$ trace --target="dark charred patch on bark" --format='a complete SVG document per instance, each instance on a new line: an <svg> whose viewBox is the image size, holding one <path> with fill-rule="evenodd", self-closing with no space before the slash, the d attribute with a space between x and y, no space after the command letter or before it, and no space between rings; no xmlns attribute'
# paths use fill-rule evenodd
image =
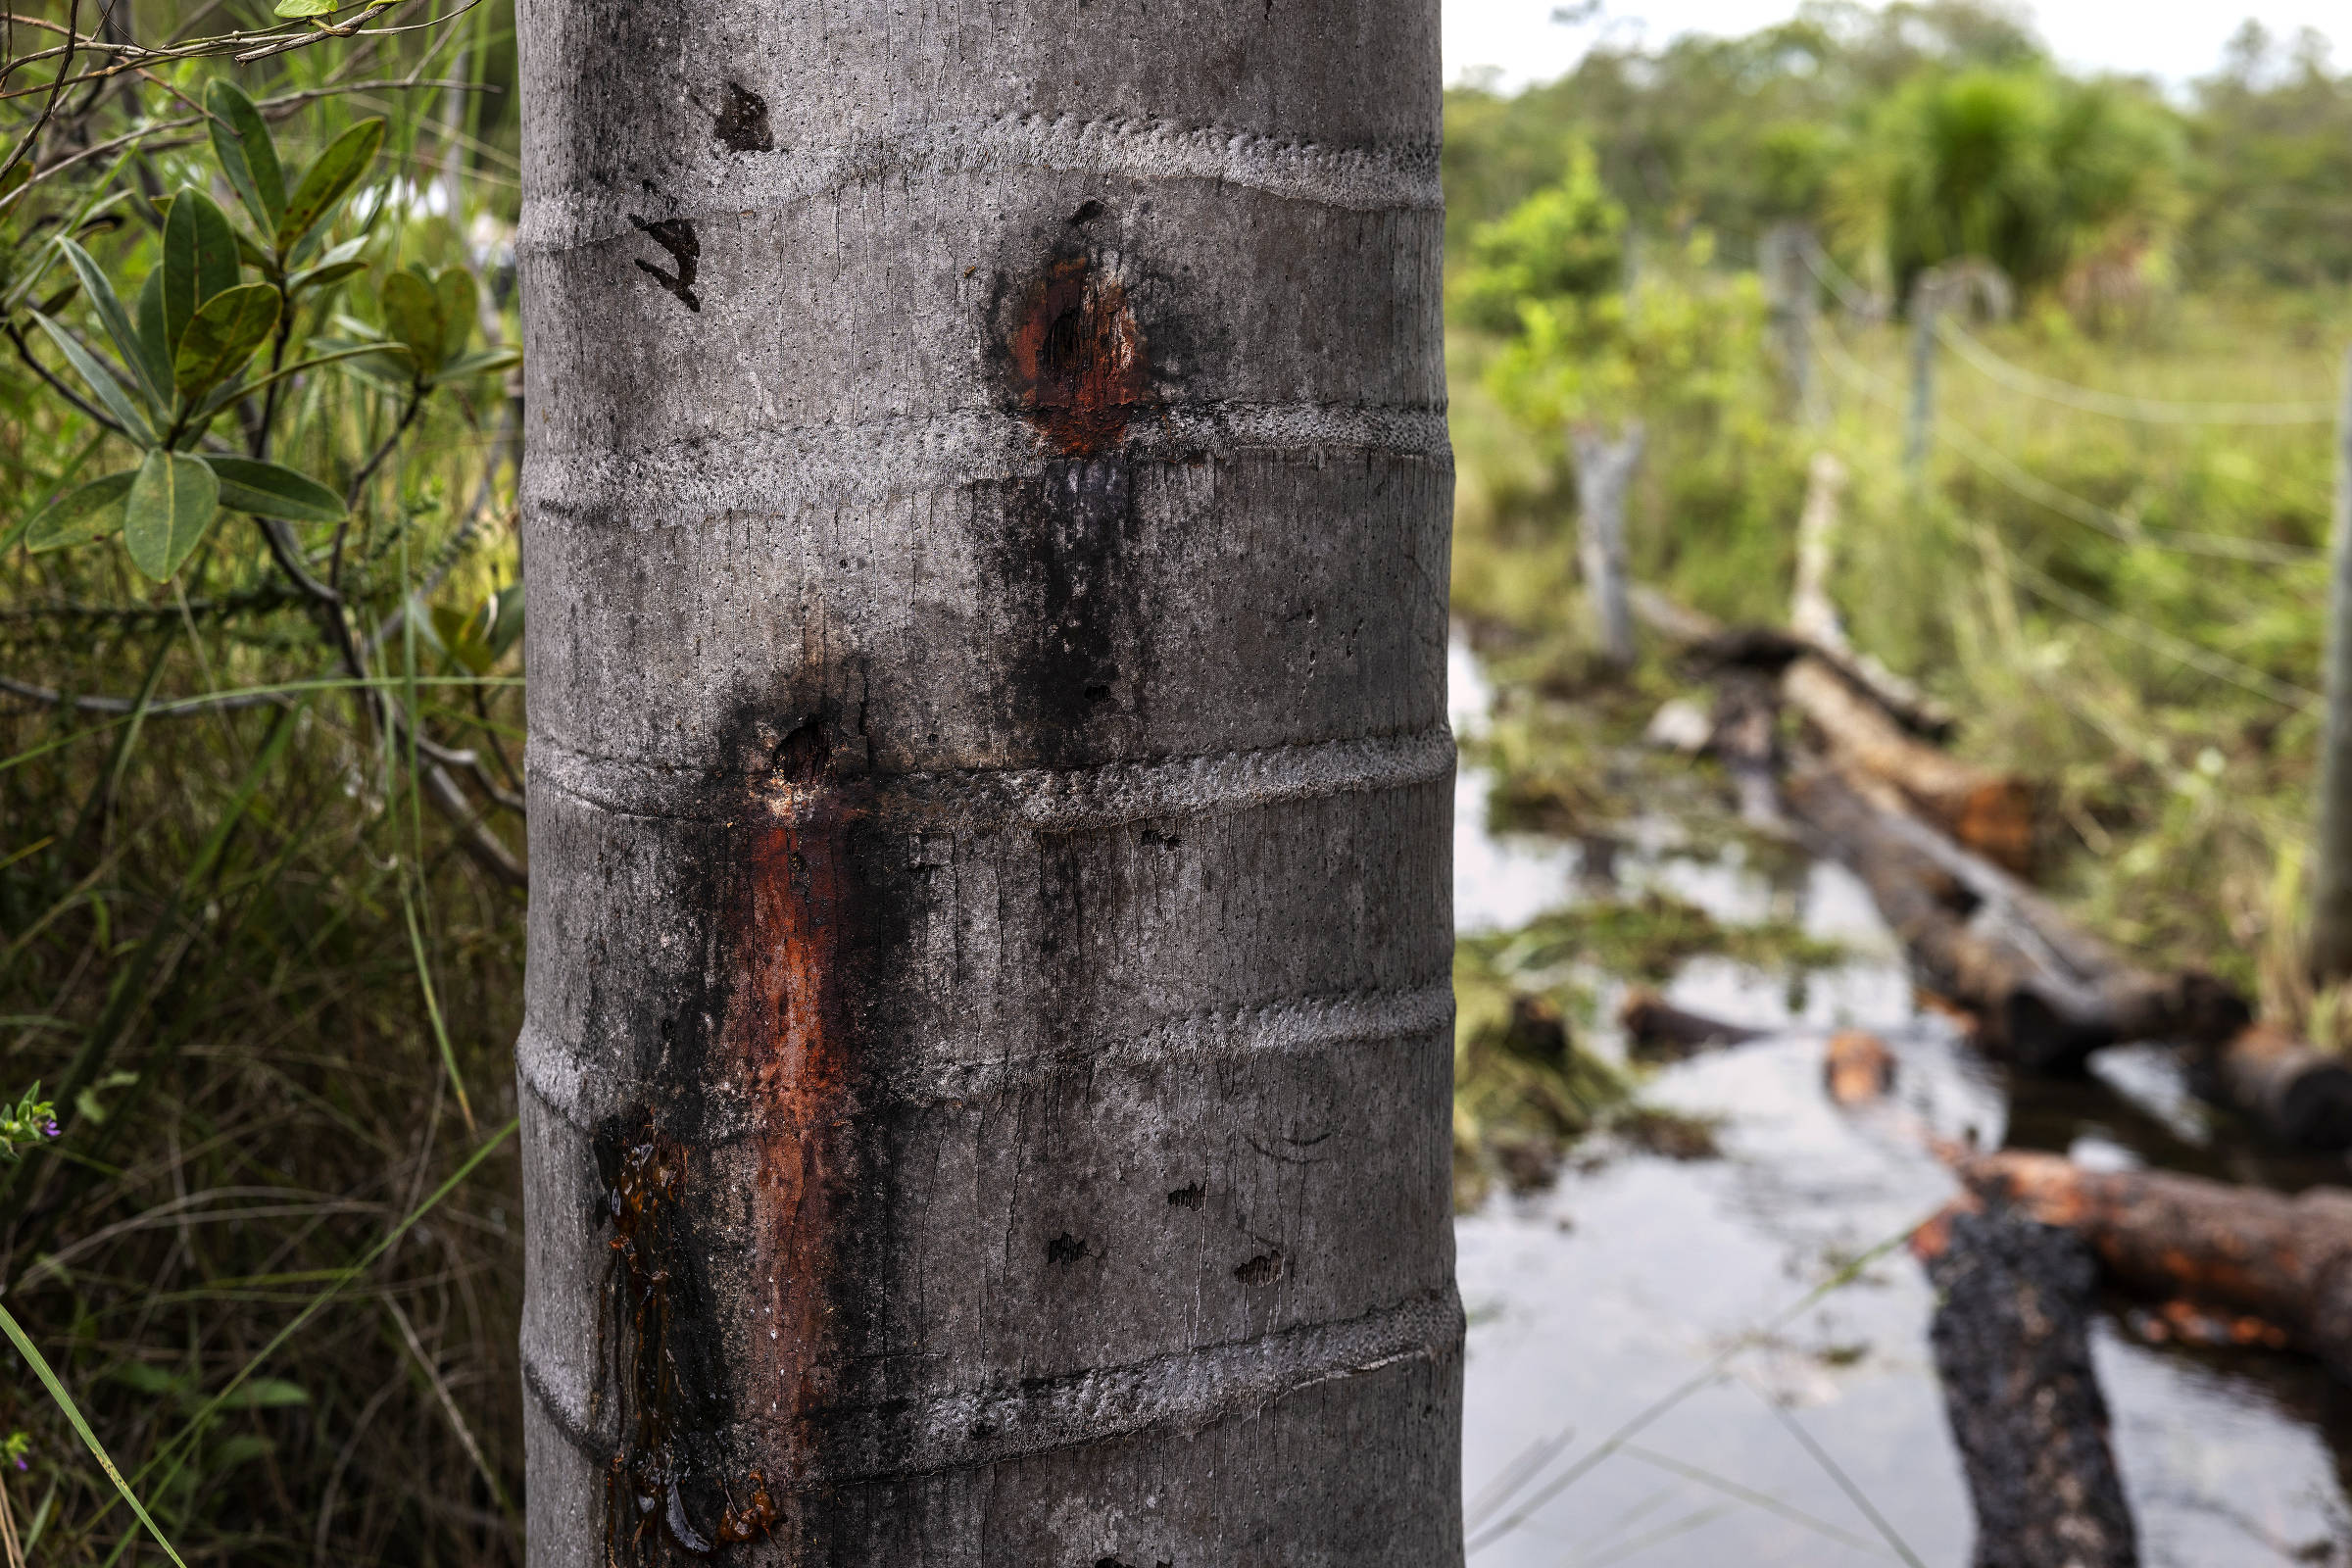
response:
<svg viewBox="0 0 2352 1568"><path fill-rule="evenodd" d="M1167 1203L1171 1206L1200 1211L1204 1205L1205 1194L1202 1184L1196 1182L1167 1194Z"/></svg>
<svg viewBox="0 0 2352 1568"><path fill-rule="evenodd" d="M1010 659L1000 709L1045 765L1070 765L1090 760L1098 739L1140 717L1148 694L1139 630L1146 616L1140 591L1141 564L1131 559L1140 528L1133 492L1133 468L1121 456L1050 462L1039 472L1004 482L1001 533L993 540L994 569Z"/></svg>
<svg viewBox="0 0 2352 1568"><path fill-rule="evenodd" d="M652 1565L676 1552L707 1558L725 1546L764 1537L777 1515L760 1469L732 1470L718 1439L733 1417L702 1245L688 1203L690 1156L683 1147L658 1130L650 1109L612 1117L593 1139L614 1263L601 1330L615 1358L612 1373L620 1437L606 1479L606 1556L612 1565Z"/></svg>
<svg viewBox="0 0 2352 1568"><path fill-rule="evenodd" d="M720 751L743 773L731 810L687 829L671 859L696 938L662 952L660 971L599 989L613 1010L591 1029L628 1039L650 1104L597 1137L602 1218L615 1226L615 1306L607 1376L620 1404L623 1446L607 1497L613 1568L640 1568L772 1534L793 1540L819 1526L795 1482L818 1464L813 1450L886 1296L873 1260L896 1197L875 1127L860 1116L871 1050L891 1038L880 1005L925 892L904 829L878 819L865 770L862 680L836 666L814 691L742 702L720 737Z"/></svg>
<svg viewBox="0 0 2352 1568"><path fill-rule="evenodd" d="M1065 1232L1050 1240L1045 1248L1049 1263L1066 1267L1083 1260L1091 1254L1088 1242Z"/></svg>
<svg viewBox="0 0 2352 1568"><path fill-rule="evenodd" d="M699 239L691 220L681 218L648 220L632 214L628 219L634 226L670 254L678 270L673 272L644 259L636 259L635 266L653 277L668 292L699 314L701 302L693 287L697 277L700 252Z"/></svg>
<svg viewBox="0 0 2352 1568"><path fill-rule="evenodd" d="M725 83L725 101L714 118L713 134L723 145L738 153L772 151L774 145L767 102L758 94L731 80Z"/></svg>
<svg viewBox="0 0 2352 1568"><path fill-rule="evenodd" d="M1276 1283L1282 1278L1285 1270L1285 1258L1280 1249L1274 1249L1250 1258L1233 1270L1234 1278L1243 1285L1254 1287Z"/></svg>
<svg viewBox="0 0 2352 1568"><path fill-rule="evenodd" d="M1127 286L1094 256L1081 255L1056 258L1037 276L1014 290L1002 332L1002 361L1013 403L1053 451L1073 458L1092 457L1118 444L1131 420L1152 403L1152 376L1145 334L1129 302Z"/></svg>

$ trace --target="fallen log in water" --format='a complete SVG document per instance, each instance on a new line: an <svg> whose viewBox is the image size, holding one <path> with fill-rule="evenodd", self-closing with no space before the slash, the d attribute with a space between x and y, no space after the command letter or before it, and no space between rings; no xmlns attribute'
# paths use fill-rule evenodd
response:
<svg viewBox="0 0 2352 1568"><path fill-rule="evenodd" d="M1778 709L1770 683L1749 671L1730 670L1718 680L1711 748L1733 780L1741 820L1752 827L1785 835L1788 826L1780 799L1778 780L1784 763L1778 736Z"/></svg>
<svg viewBox="0 0 2352 1568"><path fill-rule="evenodd" d="M2333 1150L2352 1146L2352 1066L2272 1026L2258 1022L2238 1032L2222 1049L2190 1054L2189 1087L2203 1099L2240 1110L2277 1135L2297 1147Z"/></svg>
<svg viewBox="0 0 2352 1568"><path fill-rule="evenodd" d="M2096 1275L2090 1251L2080 1237L1996 1208L1990 1212L1949 1211L1917 1234L1913 1245L1938 1294L1930 1337L1955 1443L1961 1454L1976 1517L1975 1568L2128 1568L2138 1561L2135 1534L2110 1442L2108 1412L2089 1354L2087 1328Z"/></svg>
<svg viewBox="0 0 2352 1568"><path fill-rule="evenodd" d="M2034 800L2025 780L1964 761L1904 732L1876 702L1867 701L1822 658L1810 656L1791 662L1782 679L1783 696L1822 734L1833 764L1893 787L1924 817L1972 850L2010 871L2023 872L2031 865L2034 839Z"/></svg>
<svg viewBox="0 0 2352 1568"><path fill-rule="evenodd" d="M1986 1047L2032 1072L2079 1073L2091 1050L2135 1039L2227 1039L2246 1022L2243 1005L2207 976L2152 976L2108 956L2079 932L2055 944L2016 897L1986 895L2007 883L2000 871L1979 860L1964 878L1951 868L1957 847L1928 848L1920 825L1868 800L1835 772L1816 763L1793 767L1783 788L1787 805L1824 851L1859 875L1931 989L1961 1004L1977 1019L1977 1036Z"/></svg>
<svg viewBox="0 0 2352 1568"><path fill-rule="evenodd" d="M1904 728L1932 740L1947 739L1957 727L1951 710L1868 657L1839 646L1828 646L1792 631L1763 626L1729 627L1704 612L1683 606L1650 586L1636 584L1628 589L1628 601L1635 617L1661 638L1685 650L1692 662L1704 667L1745 666L1779 673L1800 658L1817 658Z"/></svg>
<svg viewBox="0 0 2352 1568"><path fill-rule="evenodd" d="M2323 1186L2295 1196L2162 1171L2088 1171L2058 1155L2012 1152L1955 1156L1957 1172L1973 1195L2082 1236L2115 1283L2162 1301L2182 1301L2223 1310L2240 1319L2243 1343L2263 1343L2281 1330L2288 1341L2322 1359L2339 1379L2352 1383L2352 1191Z"/></svg>
<svg viewBox="0 0 2352 1568"><path fill-rule="evenodd" d="M1794 773L1783 792L1791 810L1828 852L1857 871L1931 987L1970 1013L1984 1045L2032 1071L2061 1074L2079 1072L2090 1051L2112 1044L2151 1040L2181 1046L2191 1092L2244 1115L2265 1132L2296 1148L2352 1148L2352 1066L2271 1026L2254 1023L2245 1000L2216 977L2195 971L2162 975L2138 967L2069 919L2039 894L1884 801L1873 801L1838 775L1816 767Z"/></svg>
<svg viewBox="0 0 2352 1568"><path fill-rule="evenodd" d="M1824 1050L1824 1083L1832 1101L1841 1106L1852 1107L1881 1101L1892 1088L1896 1067L1895 1055L1880 1038L1865 1031L1846 1029L1832 1036Z"/></svg>
<svg viewBox="0 0 2352 1568"><path fill-rule="evenodd" d="M1671 1005L1656 991L1638 989L1628 994L1619 1010L1619 1021L1634 1046L1647 1051L1685 1055L1707 1050L1742 1044L1768 1035L1770 1031L1728 1023Z"/></svg>
<svg viewBox="0 0 2352 1568"><path fill-rule="evenodd" d="M2254 1025L2246 1000L2216 978L2196 971L2162 976L2139 968L2075 923L2002 865L1962 846L1911 813L1938 794L1983 841L2009 845L2013 864L2033 839L2002 789L1973 796L1959 776L1917 766L1912 789L1886 777L1912 765L1865 766L1863 756L1939 755L1905 736L1838 683L1854 684L1802 638L1758 628L1728 632L1711 618L1639 586L1632 595L1635 612L1664 636L1714 650L1719 686L1713 748L1735 777L1744 818L1778 826L1784 802L1824 853L1856 870L1929 984L1971 1016L1978 1040L2030 1071L2073 1075L2100 1046L2142 1040L2173 1043L2187 1051L2189 1087L2200 1097L2238 1111L2289 1145L2317 1149L2352 1148L2352 1068L2273 1028ZM1784 764L1769 698L1752 670L1782 661L1784 690L1825 730L1849 736L1841 770L1798 764L1782 790L1774 776Z"/></svg>

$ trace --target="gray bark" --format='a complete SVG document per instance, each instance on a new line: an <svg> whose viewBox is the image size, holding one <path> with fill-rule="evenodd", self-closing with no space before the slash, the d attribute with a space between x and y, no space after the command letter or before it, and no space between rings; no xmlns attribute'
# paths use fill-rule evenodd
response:
<svg viewBox="0 0 2352 1568"><path fill-rule="evenodd" d="M2326 675L2326 706L2321 746L2317 835L2312 860L2314 891L2309 961L2315 978L2324 984L2352 977L2352 355L2348 355L2338 428Z"/></svg>
<svg viewBox="0 0 2352 1568"><path fill-rule="evenodd" d="M1438 16L1429 0L1314 0L1303 9L979 5L913 12L778 0L519 0L523 85L531 910L522 1082L528 1271L523 1318L531 1563L546 1568L716 1553L754 1564L1458 1564L1460 1337L1449 1216L1451 752L1444 694L1449 492L1439 307Z"/></svg>
<svg viewBox="0 0 2352 1568"><path fill-rule="evenodd" d="M1629 492L1644 447L1645 432L1641 420L1631 420L1614 440L1592 425L1578 425L1572 432L1580 520L1580 558L1604 661L1619 669L1632 664L1635 655L1626 564L1625 528Z"/></svg>

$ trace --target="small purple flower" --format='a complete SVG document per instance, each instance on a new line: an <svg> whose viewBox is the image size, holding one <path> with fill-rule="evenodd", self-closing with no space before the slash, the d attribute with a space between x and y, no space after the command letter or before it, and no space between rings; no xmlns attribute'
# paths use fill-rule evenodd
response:
<svg viewBox="0 0 2352 1568"><path fill-rule="evenodd" d="M41 1130L44 1137L53 1138L60 1136L61 1130L54 1117L43 1122Z"/></svg>
<svg viewBox="0 0 2352 1568"><path fill-rule="evenodd" d="M15 1463L17 1469L21 1472L28 1470L28 1461L24 1456L19 1455L16 1459Z"/></svg>

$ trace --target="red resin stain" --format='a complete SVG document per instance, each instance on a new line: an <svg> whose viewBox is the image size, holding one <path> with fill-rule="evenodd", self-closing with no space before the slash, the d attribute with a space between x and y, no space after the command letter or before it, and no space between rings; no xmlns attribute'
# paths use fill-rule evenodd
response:
<svg viewBox="0 0 2352 1568"><path fill-rule="evenodd" d="M1015 314L1008 346L1013 390L1027 418L1058 453L1071 457L1091 457L1118 443L1134 416L1151 402L1145 340L1120 283L1083 257L1054 262L1026 291Z"/></svg>
<svg viewBox="0 0 2352 1568"><path fill-rule="evenodd" d="M851 1085L843 1008L848 839L853 813L841 786L818 761L788 757L763 798L753 801L746 823L736 948L740 965L722 1036L722 1057L738 1069L757 1121L758 1182L752 1198L755 1242L751 1363L737 1397L802 1471L813 1439L812 1418L831 1400L839 1359L827 1316L843 1264L839 1200L850 1180Z"/></svg>

